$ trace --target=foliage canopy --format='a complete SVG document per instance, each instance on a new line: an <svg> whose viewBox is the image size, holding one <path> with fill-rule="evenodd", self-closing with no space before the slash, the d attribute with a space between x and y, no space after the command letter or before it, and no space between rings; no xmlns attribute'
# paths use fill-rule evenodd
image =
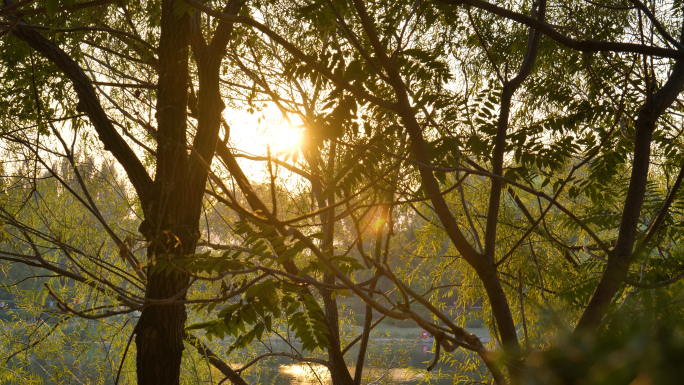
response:
<svg viewBox="0 0 684 385"><path fill-rule="evenodd" d="M372 329L384 320L410 321L435 336L433 369L439 361L456 360L456 349L469 351L481 361L470 368L487 367L483 380L499 383L550 381L566 372L597 374L561 354L565 346L601 352L645 338L666 342L674 357L681 356L682 287L684 191L683 115L684 59L684 15L680 2L628 0L614 2L439 0L430 1L296 0L212 1L166 0L151 2L4 0L1 15L0 91L2 162L0 186L1 259L12 265L10 277L35 275L34 298L23 304L56 302L55 325L38 323L28 345L37 346L71 319L105 320L131 337L117 339L117 380L129 354L134 357L138 384L179 384L189 357L203 358L230 383L245 384L245 371L260 360L279 355L328 368L332 384L349 385L372 381L374 374L363 371ZM296 148L279 149L273 142L263 154L249 153L265 128L284 123L303 136ZM465 328L469 308L481 304L492 339L488 344ZM626 379L659 377L657 367L669 361L653 359L638 370L617 369ZM289 350L258 354L248 349L276 338L287 342ZM634 336L632 321L646 313L645 334ZM351 327L348 307L353 303L363 315ZM218 339L230 342L226 352L216 350ZM227 364L237 356L246 363L238 368ZM73 298L89 298L76 306Z"/></svg>

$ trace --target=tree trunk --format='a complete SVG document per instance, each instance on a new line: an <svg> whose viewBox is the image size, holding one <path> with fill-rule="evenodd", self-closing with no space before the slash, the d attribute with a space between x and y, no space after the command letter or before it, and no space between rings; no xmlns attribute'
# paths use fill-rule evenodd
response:
<svg viewBox="0 0 684 385"><path fill-rule="evenodd" d="M634 155L628 190L624 205L620 227L614 249L609 252L607 266L589 302L577 324L575 330L580 332L593 331L600 323L619 288L629 272L629 268L635 257L633 249L637 236L637 228L641 215L641 211L648 182L652 137L658 120L663 113L676 99L684 86L684 60L678 60L674 65L667 81L659 91L647 98L638 115L635 127L634 148ZM679 40L684 42L684 24Z"/></svg>
<svg viewBox="0 0 684 385"><path fill-rule="evenodd" d="M137 359L136 357L138 384L178 384L183 350L183 337L186 314L184 305L150 306L144 310L136 328ZM178 275L167 276L158 273L149 275L146 298L161 298L168 297L170 293L177 293L182 290L187 279Z"/></svg>
<svg viewBox="0 0 684 385"><path fill-rule="evenodd" d="M151 265L162 259L172 260L193 253L198 239L198 214L194 215L193 193L197 186L188 186L186 177L187 163L187 92L189 81L188 68L190 19L188 15L178 17L173 14L174 0L162 0L161 32L159 50L159 74L157 96L158 147L155 182L140 230L150 244L147 253ZM137 362L138 383L142 385L155 384L173 385L179 383L186 315L184 304L162 304L145 307L136 328ZM148 279L145 296L146 300L184 300L188 278L186 274L176 271L168 275L162 272L156 272L153 267L148 270ZM205 187L202 180L200 188Z"/></svg>

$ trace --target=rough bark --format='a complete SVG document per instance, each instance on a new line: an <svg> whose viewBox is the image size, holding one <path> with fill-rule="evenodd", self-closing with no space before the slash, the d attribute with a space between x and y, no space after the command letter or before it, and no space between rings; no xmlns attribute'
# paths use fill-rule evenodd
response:
<svg viewBox="0 0 684 385"><path fill-rule="evenodd" d="M193 195L193 189L204 189L204 183L199 186L188 185L186 179L187 153L186 149L188 68L190 18L186 15L177 18L173 13L173 0L163 0L162 4L161 29L159 52L159 74L157 94L157 105L158 139L156 174L153 194L149 203L150 209L140 227L140 231L151 244L147 250L148 261L179 258L193 252L198 238L198 223L199 213L193 213L195 204L189 200ZM137 366L138 383L142 385L153 384L178 384L183 350L183 341L186 312L183 304L161 304L145 307L136 326ZM176 271L168 275L152 268L148 272L148 279L145 296L146 300L163 300L184 299L188 276Z"/></svg>

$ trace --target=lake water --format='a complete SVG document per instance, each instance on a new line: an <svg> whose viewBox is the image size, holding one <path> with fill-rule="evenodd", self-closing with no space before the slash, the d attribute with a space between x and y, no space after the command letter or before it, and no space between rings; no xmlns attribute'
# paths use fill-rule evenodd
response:
<svg viewBox="0 0 684 385"><path fill-rule="evenodd" d="M444 363L439 363L430 374L425 370L434 357L433 346L432 342L424 342L389 340L376 341L369 348L363 374L368 376L366 383L381 379L381 383L411 385L427 383L438 385L454 384L455 369ZM272 357L262 362L259 368L252 373L248 372L243 375L249 384L301 385L330 384L328 369L323 366L314 364L303 364L286 357ZM355 360L358 352L356 345L346 356ZM349 368L353 376L355 368L352 364ZM464 354L456 353L457 357Z"/></svg>
<svg viewBox="0 0 684 385"><path fill-rule="evenodd" d="M364 383L413 385L420 384L446 385L455 383L454 378L457 369L440 362L430 374L425 369L434 358L433 343L425 341L371 338L364 367ZM257 385L265 384L284 385L311 385L316 384L327 385L331 383L327 369L323 365L300 363L288 357L267 357L242 374L247 383ZM230 358L239 361L230 363L235 367L240 367L258 354L268 351L264 346L260 350L249 352L234 352ZM43 378L44 384L50 381L46 371L51 372L49 362L31 360L31 366L36 374ZM96 378L103 374L88 373L87 362L85 366L78 365L73 374L86 382L90 379ZM355 370L354 362L358 354L358 344L345 354L352 377ZM290 347L283 342L274 342L271 346L272 351L290 351ZM464 358L464 352L457 351L454 356L458 360ZM217 352L224 351L229 345L224 342ZM220 380L221 375L217 372L213 379L215 383ZM114 373L104 382L113 384ZM101 354L94 353L88 356L93 359Z"/></svg>

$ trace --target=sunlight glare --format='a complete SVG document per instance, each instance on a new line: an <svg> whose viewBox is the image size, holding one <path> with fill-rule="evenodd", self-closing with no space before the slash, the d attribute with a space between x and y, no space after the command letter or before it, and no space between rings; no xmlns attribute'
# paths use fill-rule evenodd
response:
<svg viewBox="0 0 684 385"><path fill-rule="evenodd" d="M263 110L253 114L240 110L225 111L224 116L229 125L234 128L230 130L230 138L231 146L239 153L261 157L265 157L270 150L271 155L285 161L295 162L299 157L295 150L301 147L304 141L303 136L303 122L296 116L283 117L276 108L264 108ZM268 177L267 162L239 158L238 162L247 176L251 179L257 181Z"/></svg>
<svg viewBox="0 0 684 385"><path fill-rule="evenodd" d="M270 145L279 153L291 151L298 147L301 141L302 135L301 131L296 128L284 123L277 126L272 132L270 141L271 141Z"/></svg>
<svg viewBox="0 0 684 385"><path fill-rule="evenodd" d="M320 384L320 382L327 383L330 378L330 373L327 367L316 364L294 364L290 365L280 365L279 370L281 374L290 379L292 383L297 385Z"/></svg>
<svg viewBox="0 0 684 385"><path fill-rule="evenodd" d="M377 231L385 224L386 220L383 218L379 218L375 219L373 227L374 230Z"/></svg>

